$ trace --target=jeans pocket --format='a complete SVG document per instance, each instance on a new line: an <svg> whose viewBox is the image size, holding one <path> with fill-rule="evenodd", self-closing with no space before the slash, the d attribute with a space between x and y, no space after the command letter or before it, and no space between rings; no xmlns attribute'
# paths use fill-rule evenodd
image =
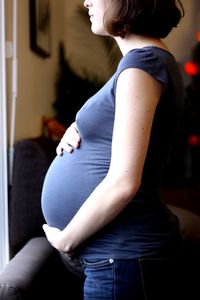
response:
<svg viewBox="0 0 200 300"><path fill-rule="evenodd" d="M113 276L114 260L112 259L81 259L82 268L83 268L85 276L84 289L84 299L96 299L94 300L103 299L113 299L113 284L114 286Z"/></svg>
<svg viewBox="0 0 200 300"><path fill-rule="evenodd" d="M114 263L114 260L112 259L81 259L81 263L83 268L94 268L105 267L109 266Z"/></svg>

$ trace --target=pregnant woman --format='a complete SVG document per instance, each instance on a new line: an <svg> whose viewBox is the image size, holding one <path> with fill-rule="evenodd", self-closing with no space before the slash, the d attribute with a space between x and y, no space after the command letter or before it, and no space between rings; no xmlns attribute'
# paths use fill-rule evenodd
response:
<svg viewBox="0 0 200 300"><path fill-rule="evenodd" d="M42 194L42 209L46 222L43 228L50 243L60 252L79 260L84 274L84 285L83 289L84 299L109 299L138 300L147 299L143 273L143 258L159 258L163 260L176 257L181 240L177 218L167 209L160 196L160 185L164 167L176 134L184 104L184 86L175 59L161 39L166 37L174 26L176 27L184 13L180 1L170 0L85 0L84 4L88 11L91 23L91 31L96 34L113 36L123 55L115 73L102 89L89 99L77 113L75 121L66 132L57 149L58 155L52 163L45 177ZM157 299L164 299L165 292ZM147 279L154 275L152 271Z"/></svg>

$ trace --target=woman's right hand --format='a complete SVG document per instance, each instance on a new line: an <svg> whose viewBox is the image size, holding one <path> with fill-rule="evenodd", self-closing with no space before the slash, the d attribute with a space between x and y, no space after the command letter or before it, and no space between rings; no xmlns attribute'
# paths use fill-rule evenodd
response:
<svg viewBox="0 0 200 300"><path fill-rule="evenodd" d="M58 155L62 155L64 150L70 153L72 152L74 148L79 148L80 144L81 141L80 136L77 129L76 124L74 121L67 129L60 141L56 149L57 156Z"/></svg>

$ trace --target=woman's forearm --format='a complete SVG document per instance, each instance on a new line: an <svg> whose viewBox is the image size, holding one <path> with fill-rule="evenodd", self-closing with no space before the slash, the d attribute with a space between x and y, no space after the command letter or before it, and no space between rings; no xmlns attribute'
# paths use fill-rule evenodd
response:
<svg viewBox="0 0 200 300"><path fill-rule="evenodd" d="M67 226L61 233L61 240L63 251L70 252L72 251L84 241L102 228L116 217L120 213L133 197L133 190L128 188L123 182L112 182L109 178L105 178L94 191L81 207L77 213L71 221Z"/></svg>

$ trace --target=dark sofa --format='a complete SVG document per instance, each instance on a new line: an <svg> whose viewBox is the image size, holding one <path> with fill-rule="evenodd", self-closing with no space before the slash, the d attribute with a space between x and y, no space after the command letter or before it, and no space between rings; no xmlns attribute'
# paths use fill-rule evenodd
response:
<svg viewBox="0 0 200 300"><path fill-rule="evenodd" d="M44 221L41 211L40 203L40 199L43 181L47 170L54 156L57 143L48 138L40 137L39 138L22 140L17 142L15 146L13 181L10 190L9 216L10 252L11 260L0 273L0 300L18 300L47 299L82 299L82 282L65 268L58 253L48 242L42 229L42 225ZM179 270L176 281L180 283L180 292L177 297L173 296L168 299L173 300L186 299L195 300L200 300L200 293L198 285L198 275L200 268L200 225L198 212L192 211L180 206L176 199L183 198L175 189L170 192L165 190L163 197L168 203L169 207L179 218L181 225L182 234L184 238L183 252L183 256L179 264ZM173 275L168 265L168 272L165 281L167 286L169 276ZM159 275L156 281L152 279L150 290L153 283L156 289L158 285ZM167 299L165 291L161 300ZM198 208L198 196L195 202ZM147 300L156 300L153 298L147 297Z"/></svg>
<svg viewBox="0 0 200 300"><path fill-rule="evenodd" d="M56 142L48 138L42 137L37 138L20 140L15 144L14 167L12 185L10 188L9 207L9 226L10 248L10 261L0 273L0 300L7 300L60 299L82 299L82 284L74 275L65 268L58 253L49 243L44 235L42 228L44 221L41 210L40 203L40 198L44 177L49 166L55 154Z"/></svg>

